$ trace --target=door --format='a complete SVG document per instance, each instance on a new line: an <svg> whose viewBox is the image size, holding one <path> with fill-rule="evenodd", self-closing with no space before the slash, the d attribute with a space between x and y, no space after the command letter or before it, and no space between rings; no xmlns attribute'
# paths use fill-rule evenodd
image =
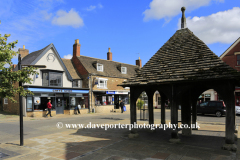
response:
<svg viewBox="0 0 240 160"><path fill-rule="evenodd" d="M56 97L56 114L64 114L64 102L63 97Z"/></svg>

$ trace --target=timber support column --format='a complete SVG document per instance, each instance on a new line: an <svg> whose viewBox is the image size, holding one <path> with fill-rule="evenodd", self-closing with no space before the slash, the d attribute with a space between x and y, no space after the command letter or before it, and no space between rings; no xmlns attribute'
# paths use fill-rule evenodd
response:
<svg viewBox="0 0 240 160"><path fill-rule="evenodd" d="M176 143L181 141L180 140L178 134L178 105L177 90L176 91L175 86L172 85L172 89L171 104L171 124L173 128L172 129L170 142Z"/></svg>
<svg viewBox="0 0 240 160"><path fill-rule="evenodd" d="M130 87L130 122L132 125L133 127L135 123L136 125L137 123L137 119L136 104L137 99L140 94L140 91L133 87ZM133 138L138 136L137 131L136 129L132 128L130 132L132 133L129 134L129 138Z"/></svg>
<svg viewBox="0 0 240 160"><path fill-rule="evenodd" d="M234 142L235 142L235 137L236 137L234 133L235 129L235 98L234 93L235 87L233 84L235 83L232 83L228 82L224 88L224 92L221 92L225 94L219 94L224 95L224 101L226 105L226 118L225 139L225 143L222 148L227 150L236 151L237 149L237 147Z"/></svg>
<svg viewBox="0 0 240 160"><path fill-rule="evenodd" d="M148 105L149 119L149 124L154 124L154 119L153 104L153 98L154 92L155 91L150 90L146 91L148 98Z"/></svg>
<svg viewBox="0 0 240 160"><path fill-rule="evenodd" d="M186 100L185 101L182 97L181 110L182 122L183 126L188 125L188 128L182 128L182 133L183 135L187 135L188 136L192 134L191 129L191 105L190 101L191 103L190 95L189 93L185 93L184 96Z"/></svg>
<svg viewBox="0 0 240 160"><path fill-rule="evenodd" d="M161 96L161 124L166 124L165 111L165 103L166 99L167 99L165 95L161 92L160 94Z"/></svg>
<svg viewBox="0 0 240 160"><path fill-rule="evenodd" d="M191 103L192 105L192 126L193 126L192 130L198 130L197 125L197 106L196 103L198 102L192 99Z"/></svg>

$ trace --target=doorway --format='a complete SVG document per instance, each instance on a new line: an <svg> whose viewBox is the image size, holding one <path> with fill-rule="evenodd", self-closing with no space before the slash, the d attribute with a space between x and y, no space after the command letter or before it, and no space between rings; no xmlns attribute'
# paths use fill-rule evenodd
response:
<svg viewBox="0 0 240 160"><path fill-rule="evenodd" d="M62 97L56 97L56 114L64 114L64 98Z"/></svg>

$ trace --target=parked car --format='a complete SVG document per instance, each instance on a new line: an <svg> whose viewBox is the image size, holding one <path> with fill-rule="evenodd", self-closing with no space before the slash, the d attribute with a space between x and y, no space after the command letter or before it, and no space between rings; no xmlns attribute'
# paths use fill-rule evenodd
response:
<svg viewBox="0 0 240 160"><path fill-rule="evenodd" d="M204 102L198 105L197 106L197 113L200 113L204 115L205 114L214 114L218 117L222 117L220 116L225 115L226 111L226 107L223 101L207 101L209 102Z"/></svg>

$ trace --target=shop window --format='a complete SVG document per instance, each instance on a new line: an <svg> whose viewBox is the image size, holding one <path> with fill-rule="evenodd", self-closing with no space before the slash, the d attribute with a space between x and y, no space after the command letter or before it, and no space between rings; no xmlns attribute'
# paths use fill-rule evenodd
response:
<svg viewBox="0 0 240 160"><path fill-rule="evenodd" d="M236 55L237 59L237 65L240 65L240 54Z"/></svg>
<svg viewBox="0 0 240 160"><path fill-rule="evenodd" d="M72 85L73 83L73 87L79 88L83 87L82 86L81 80L73 80Z"/></svg>
<svg viewBox="0 0 240 160"><path fill-rule="evenodd" d="M127 67L121 67L121 73L123 74L127 74Z"/></svg>
<svg viewBox="0 0 240 160"><path fill-rule="evenodd" d="M103 72L103 64L97 63L97 71L99 71Z"/></svg>
<svg viewBox="0 0 240 160"><path fill-rule="evenodd" d="M4 98L4 104L8 104L8 98Z"/></svg>
<svg viewBox="0 0 240 160"><path fill-rule="evenodd" d="M62 73L56 72L43 71L42 73L43 73L42 85L45 86L55 86L62 87Z"/></svg>
<svg viewBox="0 0 240 160"><path fill-rule="evenodd" d="M103 88L107 89L107 80L109 79L105 79L99 78L98 81L98 83L97 87L99 88Z"/></svg>

